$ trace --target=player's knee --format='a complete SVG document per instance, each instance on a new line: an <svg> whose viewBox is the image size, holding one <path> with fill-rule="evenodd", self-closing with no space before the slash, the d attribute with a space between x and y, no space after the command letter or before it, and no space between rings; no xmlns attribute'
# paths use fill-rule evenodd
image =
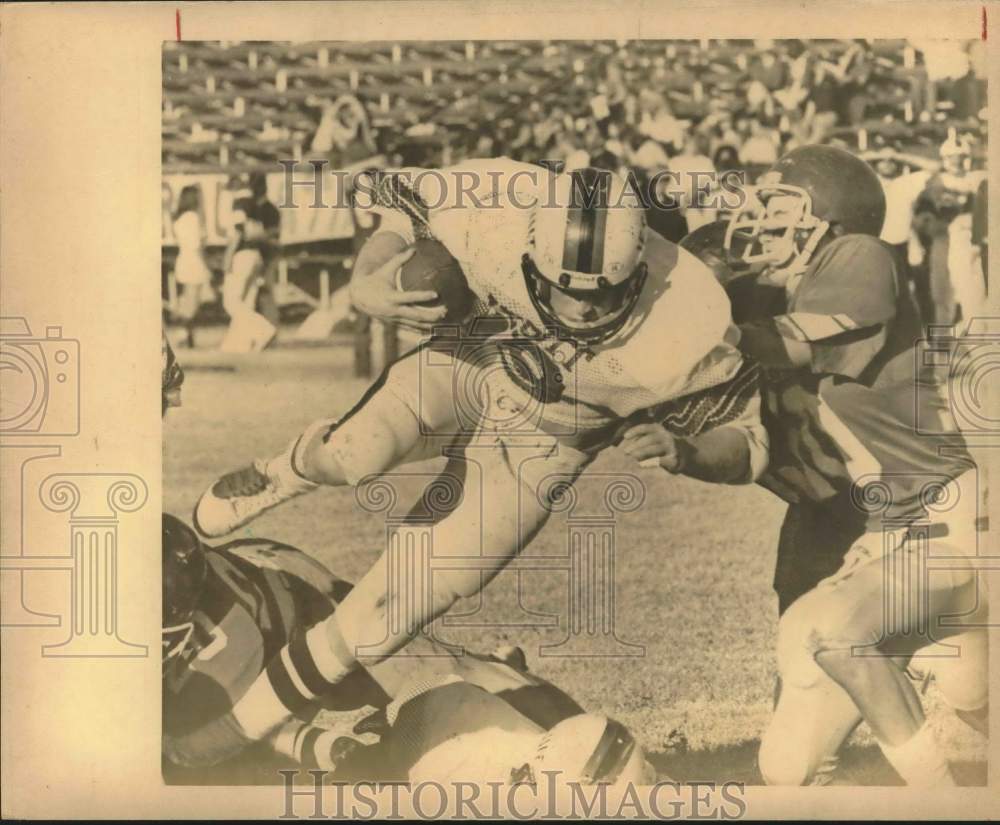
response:
<svg viewBox="0 0 1000 825"><path fill-rule="evenodd" d="M764 783L773 786L800 786L809 782L813 771L807 755L800 745L800 738L787 730L777 730L772 723L763 736L758 754L758 764Z"/></svg>
<svg viewBox="0 0 1000 825"><path fill-rule="evenodd" d="M356 485L364 477L383 473L393 467L412 446L420 431L411 411L394 399L374 400L346 420L332 424L313 438L303 454L303 468L307 477L328 483Z"/></svg>
<svg viewBox="0 0 1000 825"><path fill-rule="evenodd" d="M869 612L857 610L856 605L839 589L820 586L796 601L779 623L779 665L783 647L790 662L795 653L799 653L798 665L787 675L782 670L782 679L792 679L800 686L808 686L824 672L840 683L847 671L867 660L857 654L866 650L874 652L881 640L880 628L873 623ZM787 638L782 648L782 624L785 625Z"/></svg>
<svg viewBox="0 0 1000 825"><path fill-rule="evenodd" d="M928 669L933 673L937 685L948 704L957 711L966 712L980 711L987 705L989 696L988 659L988 641L985 629L965 633L945 640L945 644L958 648L956 655L933 658Z"/></svg>
<svg viewBox="0 0 1000 825"><path fill-rule="evenodd" d="M781 617L778 627L777 654L779 672L783 685L795 688L808 688L823 678L823 672L816 661L815 656L827 634L822 619L826 600L815 590L799 598Z"/></svg>

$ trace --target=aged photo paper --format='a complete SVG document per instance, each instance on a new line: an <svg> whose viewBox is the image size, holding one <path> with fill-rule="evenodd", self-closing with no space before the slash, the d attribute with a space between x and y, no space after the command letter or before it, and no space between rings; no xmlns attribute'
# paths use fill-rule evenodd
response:
<svg viewBox="0 0 1000 825"><path fill-rule="evenodd" d="M990 819L1000 812L990 696L999 659L992 619L1000 557L991 511L1000 455L1000 314L988 256L998 8L994 3L532 2L173 3L6 3L0 10L0 701L2 815L13 818L556 819Z"/></svg>

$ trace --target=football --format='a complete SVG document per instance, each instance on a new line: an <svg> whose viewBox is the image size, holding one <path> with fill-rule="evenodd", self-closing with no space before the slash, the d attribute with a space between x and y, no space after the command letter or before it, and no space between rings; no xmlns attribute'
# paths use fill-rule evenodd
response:
<svg viewBox="0 0 1000 825"><path fill-rule="evenodd" d="M397 277L398 288L405 291L430 290L437 292L438 299L422 304L428 306L445 306L448 310L441 322L456 323L465 320L472 310L476 297L469 287L464 273L460 265L443 244L433 239L418 239L415 244L415 252L402 266Z"/></svg>

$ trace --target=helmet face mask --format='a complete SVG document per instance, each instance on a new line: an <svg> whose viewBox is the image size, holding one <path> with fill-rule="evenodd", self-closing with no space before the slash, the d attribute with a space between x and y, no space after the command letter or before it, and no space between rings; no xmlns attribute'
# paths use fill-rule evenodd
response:
<svg viewBox="0 0 1000 825"><path fill-rule="evenodd" d="M631 315L647 278L647 265L641 261L626 280L619 284L602 284L593 289L574 289L555 285L541 274L530 255L526 254L522 256L522 270L532 302L544 322L559 329L572 339L590 344L603 342L619 332ZM575 302L590 306L580 317L569 316L562 306L572 307Z"/></svg>
<svg viewBox="0 0 1000 825"><path fill-rule="evenodd" d="M778 281L804 269L816 248L829 229L829 224L813 214L812 199L808 191L796 185L777 183L764 183L747 191L751 198L747 205L733 215L728 224L724 245L725 252L744 265L762 265L768 268L772 280ZM735 252L738 246L742 252Z"/></svg>
<svg viewBox="0 0 1000 825"><path fill-rule="evenodd" d="M163 627L161 639L162 649L162 661L165 667L174 659L178 658L186 651L194 632L194 625L191 620L177 625Z"/></svg>
<svg viewBox="0 0 1000 825"><path fill-rule="evenodd" d="M860 234L879 237L887 210L882 182L868 163L844 149L826 145L809 145L793 149L771 166L747 192L751 197L730 219L724 246L727 254L745 263L759 263L766 267L762 281L793 288L821 245L834 236ZM738 241L749 245L741 254L736 251Z"/></svg>
<svg viewBox="0 0 1000 825"><path fill-rule="evenodd" d="M606 785L616 789L631 786L653 785L656 781L656 771L648 761L644 750L624 725L600 714L584 713L564 719L539 737L535 752L528 762L511 772L511 781L537 782L548 773L555 774L556 781L561 784Z"/></svg>

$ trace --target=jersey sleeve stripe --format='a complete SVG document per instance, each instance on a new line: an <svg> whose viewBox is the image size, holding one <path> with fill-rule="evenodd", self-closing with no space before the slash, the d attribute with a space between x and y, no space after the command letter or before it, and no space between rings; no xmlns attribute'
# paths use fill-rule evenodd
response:
<svg viewBox="0 0 1000 825"><path fill-rule="evenodd" d="M331 690L335 685L324 678L317 667L308 649L305 633L296 633L288 647L289 656L292 667L307 690L315 696L321 696Z"/></svg>
<svg viewBox="0 0 1000 825"><path fill-rule="evenodd" d="M735 376L725 383L666 405L662 412L661 422L672 434L684 437L690 437L715 427L721 426L738 418L758 392L760 385L760 370L756 362L746 359Z"/></svg>
<svg viewBox="0 0 1000 825"><path fill-rule="evenodd" d="M430 238L429 219L429 208L417 192L412 189L407 181L400 175L389 174L381 177L376 186L374 195L376 204L384 208L396 210L407 216L412 222L415 238Z"/></svg>
<svg viewBox="0 0 1000 825"><path fill-rule="evenodd" d="M310 706L311 698L303 694L291 679L283 656L278 656L273 658L266 668L269 684L283 706L293 713L298 714L303 712Z"/></svg>
<svg viewBox="0 0 1000 825"><path fill-rule="evenodd" d="M785 337L804 342L819 341L849 331L858 329L859 325L846 314L827 315L812 313L795 312L776 317L775 322L780 333Z"/></svg>

